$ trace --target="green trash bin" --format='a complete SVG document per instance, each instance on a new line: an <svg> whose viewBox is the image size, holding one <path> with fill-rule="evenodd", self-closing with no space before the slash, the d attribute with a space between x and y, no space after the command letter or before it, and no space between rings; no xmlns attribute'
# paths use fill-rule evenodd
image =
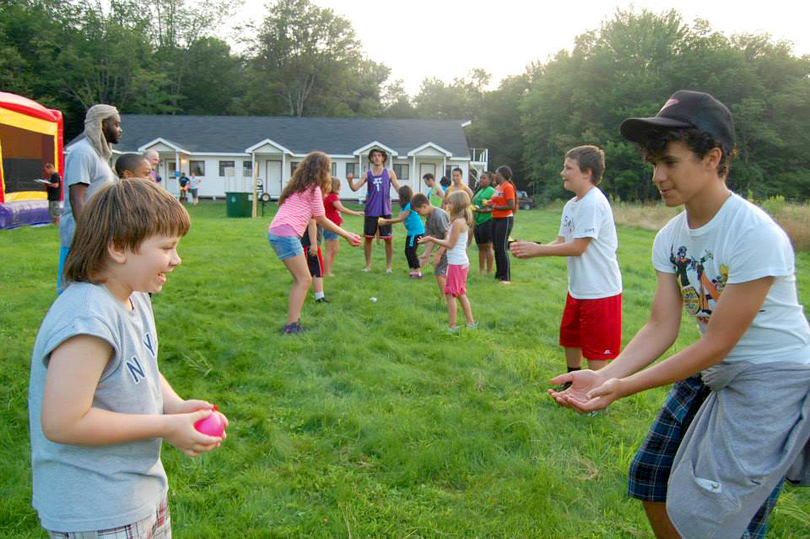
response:
<svg viewBox="0 0 810 539"><path fill-rule="evenodd" d="M226 213L227 217L252 217L252 206L249 197L250 193L240 192L226 192Z"/></svg>

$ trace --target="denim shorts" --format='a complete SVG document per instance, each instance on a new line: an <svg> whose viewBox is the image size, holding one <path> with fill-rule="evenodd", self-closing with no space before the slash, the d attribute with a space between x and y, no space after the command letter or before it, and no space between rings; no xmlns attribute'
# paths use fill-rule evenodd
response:
<svg viewBox="0 0 810 539"><path fill-rule="evenodd" d="M268 232L268 240L281 261L304 254L304 250L299 238L296 236L279 236L272 233Z"/></svg>
<svg viewBox="0 0 810 539"><path fill-rule="evenodd" d="M339 239L341 237L336 233L328 230L324 230L324 237L325 241L330 241Z"/></svg>

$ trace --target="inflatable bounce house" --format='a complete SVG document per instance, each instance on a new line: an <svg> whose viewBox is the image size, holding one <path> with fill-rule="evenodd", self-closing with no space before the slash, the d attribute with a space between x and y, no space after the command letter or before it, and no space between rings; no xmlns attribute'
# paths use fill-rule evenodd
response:
<svg viewBox="0 0 810 539"><path fill-rule="evenodd" d="M62 175L64 166L63 147L63 116L60 111L46 108L32 100L10 93L0 92L0 229L15 228L24 225L46 224L51 222L48 212L47 194L44 185L37 181L43 179L45 163L53 163L57 171Z"/></svg>

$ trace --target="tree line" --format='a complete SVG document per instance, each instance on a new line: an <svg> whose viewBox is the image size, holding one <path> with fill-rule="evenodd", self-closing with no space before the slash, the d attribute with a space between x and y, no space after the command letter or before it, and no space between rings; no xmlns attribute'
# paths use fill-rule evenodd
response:
<svg viewBox="0 0 810 539"><path fill-rule="evenodd" d="M728 183L738 192L762 198L774 195L805 201L810 195L810 162L803 154L810 145L810 56L796 57L790 43L772 40L767 34L725 36L700 19L688 24L676 10L659 13L619 10L597 28L576 37L574 48L529 65L523 73L509 77L490 90L490 75L480 68L450 82L426 77L415 96L407 95L400 80L390 81L390 68L367 57L350 21L307 0L278 0L268 4L265 18L238 30L239 37L227 42L221 35L225 22L241 7L238 0L13 0L0 3L0 89L24 95L66 113L66 139L81 132L85 108L100 102L114 104L124 113L432 118L473 120L467 132L471 147L489 147L491 165L510 164L520 185L547 199L566 196L558 176L565 150L584 143L601 145L608 155L604 191L623 200L657 200L651 181L651 169L642 163L635 148L620 138L618 128L622 118L655 114L667 97L679 88L709 91L730 107L736 121L738 154L732 165Z"/></svg>

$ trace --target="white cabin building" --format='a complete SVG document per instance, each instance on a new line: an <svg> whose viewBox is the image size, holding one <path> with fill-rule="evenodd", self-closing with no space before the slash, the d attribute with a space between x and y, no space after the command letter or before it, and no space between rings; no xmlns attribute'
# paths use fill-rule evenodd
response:
<svg viewBox="0 0 810 539"><path fill-rule="evenodd" d="M265 190L273 199L277 198L300 160L311 151L320 150L332 158L332 175L344 179L351 173L357 177L368 169L368 152L376 146L388 152L386 167L394 170L401 184L411 186L415 193L427 191L421 176L429 172L439 180L457 167L462 170L465 183L469 183L470 173L476 176L487 168L488 150L469 147L463 128L471 122L443 120L397 119L224 116L122 115L123 140L115 147L115 154L156 150L160 156L159 173L163 179L163 184L174 196L179 196L178 176L193 173L201 180L199 195L203 198L224 198L226 192L252 192L254 169ZM365 195L365 187L354 193L343 180L339 196L344 199L362 199ZM65 147L68 154L78 138Z"/></svg>

